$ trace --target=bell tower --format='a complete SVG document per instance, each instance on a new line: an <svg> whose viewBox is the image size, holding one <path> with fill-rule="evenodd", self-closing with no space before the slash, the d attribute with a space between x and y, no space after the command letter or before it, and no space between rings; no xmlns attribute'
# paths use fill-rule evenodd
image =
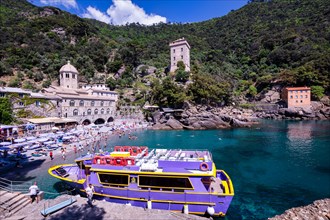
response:
<svg viewBox="0 0 330 220"><path fill-rule="evenodd" d="M70 61L69 61L63 66L62 66L59 72L60 72L60 86L64 88L71 89L78 89L78 72L76 68L72 65L71 66Z"/></svg>

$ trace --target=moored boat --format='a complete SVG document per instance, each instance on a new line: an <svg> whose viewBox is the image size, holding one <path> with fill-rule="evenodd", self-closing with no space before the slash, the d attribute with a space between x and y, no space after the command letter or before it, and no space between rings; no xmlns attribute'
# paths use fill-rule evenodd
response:
<svg viewBox="0 0 330 220"><path fill-rule="evenodd" d="M217 170L210 152L206 150L176 150L154 149L149 152L148 147L124 146L116 146L113 152L101 154L89 155L76 159L76 164L67 164L54 166L49 169L49 174L68 183L83 193L88 184L92 184L95 190L94 197L97 199L147 208L162 209L202 215L207 213L212 216L225 216L234 195L234 190L232 182L229 176L222 170Z"/></svg>

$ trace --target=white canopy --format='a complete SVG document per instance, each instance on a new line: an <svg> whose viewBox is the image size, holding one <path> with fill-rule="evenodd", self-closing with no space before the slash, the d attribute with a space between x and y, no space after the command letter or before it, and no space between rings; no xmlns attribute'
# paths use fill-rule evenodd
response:
<svg viewBox="0 0 330 220"><path fill-rule="evenodd" d="M22 138L18 139L15 139L14 142L16 143L20 143L26 141L26 139Z"/></svg>

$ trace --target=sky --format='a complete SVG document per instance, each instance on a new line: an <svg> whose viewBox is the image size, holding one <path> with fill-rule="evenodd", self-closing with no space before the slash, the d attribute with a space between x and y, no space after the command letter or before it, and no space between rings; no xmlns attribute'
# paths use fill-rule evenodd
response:
<svg viewBox="0 0 330 220"><path fill-rule="evenodd" d="M118 25L124 25L128 23L138 23L146 25L156 24L161 22L166 23L184 23L199 22L226 15L232 10L238 9L247 4L247 0L27 0L36 6L54 6L84 18L92 18L109 24Z"/></svg>

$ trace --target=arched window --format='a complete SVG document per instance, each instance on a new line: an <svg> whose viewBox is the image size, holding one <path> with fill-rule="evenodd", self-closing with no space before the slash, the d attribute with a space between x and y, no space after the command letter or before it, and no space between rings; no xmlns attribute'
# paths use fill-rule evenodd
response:
<svg viewBox="0 0 330 220"><path fill-rule="evenodd" d="M110 113L110 109L108 107L107 112L108 115Z"/></svg>
<svg viewBox="0 0 330 220"><path fill-rule="evenodd" d="M104 104L104 101L101 101L101 106L105 105Z"/></svg>
<svg viewBox="0 0 330 220"><path fill-rule="evenodd" d="M91 101L91 106L95 106L95 101Z"/></svg>
<svg viewBox="0 0 330 220"><path fill-rule="evenodd" d="M104 109L102 108L101 110L101 114L104 114Z"/></svg>
<svg viewBox="0 0 330 220"><path fill-rule="evenodd" d="M98 109L95 109L94 112L95 115L98 114Z"/></svg>
<svg viewBox="0 0 330 220"><path fill-rule="evenodd" d="M70 106L75 106L75 101L74 100L70 100Z"/></svg>
<svg viewBox="0 0 330 220"><path fill-rule="evenodd" d="M79 105L80 106L84 106L84 100L80 100Z"/></svg>
<svg viewBox="0 0 330 220"><path fill-rule="evenodd" d="M73 114L75 116L79 115L78 114L78 109L74 109Z"/></svg>
<svg viewBox="0 0 330 220"><path fill-rule="evenodd" d="M91 115L91 111L92 113L91 109L88 109L87 111L87 115Z"/></svg>

